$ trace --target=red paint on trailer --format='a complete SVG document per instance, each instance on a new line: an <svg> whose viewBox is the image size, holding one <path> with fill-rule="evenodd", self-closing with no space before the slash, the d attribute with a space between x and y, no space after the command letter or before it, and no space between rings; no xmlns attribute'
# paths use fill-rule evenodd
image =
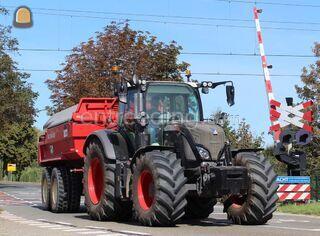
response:
<svg viewBox="0 0 320 236"><path fill-rule="evenodd" d="M82 162L84 157L83 146L86 139L92 132L103 129L117 129L118 111L118 107L119 107L117 98L82 98L79 103L76 110L72 115L71 120L53 127L46 129L44 134L39 138L38 159L38 163L43 166L52 165L60 161L69 162L77 161Z"/></svg>

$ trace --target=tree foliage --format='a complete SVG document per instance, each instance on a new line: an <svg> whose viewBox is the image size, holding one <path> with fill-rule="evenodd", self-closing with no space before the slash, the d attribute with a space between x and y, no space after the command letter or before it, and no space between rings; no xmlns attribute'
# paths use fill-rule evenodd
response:
<svg viewBox="0 0 320 236"><path fill-rule="evenodd" d="M317 61L313 64L308 67L304 67L302 70L301 80L302 82L302 86L296 85L296 90L300 98L304 101L313 100L314 102L314 116L315 120L312 125L314 128L314 136L313 141L304 148L308 158L308 170L309 174L314 172L316 170L320 170L320 113L319 115L320 100L320 43L315 43L313 50L314 55L317 57Z"/></svg>
<svg viewBox="0 0 320 236"><path fill-rule="evenodd" d="M29 74L19 72L17 68L17 64L11 57L8 51L12 51L17 52L18 46L18 41L10 36L11 28L0 24L0 159L2 162L4 169L9 162L17 163L19 170L27 166L36 159L36 133L33 127L34 119L36 112L34 108L34 102L37 97L37 93L33 92L31 86L27 81L30 76ZM7 14L6 10L0 7L0 14Z"/></svg>
<svg viewBox="0 0 320 236"><path fill-rule="evenodd" d="M156 37L147 32L137 31L130 28L128 24L122 25L113 23L104 28L103 32L98 32L95 38L91 38L73 49L72 54L68 55L61 71L57 71L57 78L45 81L52 92L51 99L54 105L49 109L49 113L58 111L78 103L79 99L83 97L98 97L113 96L111 68L117 61L121 60L120 66L123 70L123 76L128 79L132 78L134 73L139 78L143 78L153 80L182 80L179 71L184 69L188 63L177 63L177 58L182 48L173 41L168 44L158 41Z"/></svg>

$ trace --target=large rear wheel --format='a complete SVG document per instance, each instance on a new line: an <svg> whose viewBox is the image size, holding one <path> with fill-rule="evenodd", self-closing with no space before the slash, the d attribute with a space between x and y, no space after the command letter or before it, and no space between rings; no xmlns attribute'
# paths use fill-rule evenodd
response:
<svg viewBox="0 0 320 236"><path fill-rule="evenodd" d="M50 203L52 212L58 213L67 212L68 210L69 185L69 180L68 175L69 171L67 168L63 167L55 167L57 168L53 168L51 176L50 200Z"/></svg>
<svg viewBox="0 0 320 236"><path fill-rule="evenodd" d="M42 173L41 186L41 192L42 204L42 208L45 210L50 210L50 197L51 179L51 169L47 168L44 168Z"/></svg>
<svg viewBox="0 0 320 236"><path fill-rule="evenodd" d="M142 225L155 226L163 226L174 225L185 213L185 207L187 203L186 198L187 190L185 186L186 180L184 176L184 170L181 165L181 161L176 158L176 154L169 152L152 151L138 158L134 167L132 191L133 204L135 216Z"/></svg>
<svg viewBox="0 0 320 236"><path fill-rule="evenodd" d="M69 200L68 204L69 212L78 212L80 207L80 203L83 187L82 181L83 177L82 173L76 172L70 172L69 176L70 178Z"/></svg>
<svg viewBox="0 0 320 236"><path fill-rule="evenodd" d="M116 176L115 169L115 164L111 163L105 156L102 146L99 141L92 141L88 146L86 152L85 164L84 179L84 185L85 203L88 213L93 220L123 220L131 217L132 207L130 202L123 202L115 197L115 180Z"/></svg>
<svg viewBox="0 0 320 236"><path fill-rule="evenodd" d="M235 155L234 164L238 166L243 166L247 168L249 176L249 188L247 194L243 195L233 195L228 197L224 204L224 211L228 213L228 218L237 224L245 224L256 225L265 224L268 220L272 218L272 214L276 209L276 203L278 199L276 192L278 187L276 180L276 175L271 164L264 156L249 152L245 152Z"/></svg>

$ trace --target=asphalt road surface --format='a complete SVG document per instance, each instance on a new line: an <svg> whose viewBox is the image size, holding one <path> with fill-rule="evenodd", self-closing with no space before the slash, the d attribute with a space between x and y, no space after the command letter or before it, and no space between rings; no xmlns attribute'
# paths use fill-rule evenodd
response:
<svg viewBox="0 0 320 236"><path fill-rule="evenodd" d="M37 235L46 236L57 235L61 236L68 235L85 235L128 236L151 235L167 236L170 235L181 235L185 236L192 235L253 235L257 236L272 235L288 235L292 236L297 235L320 235L320 217L305 216L279 213L275 213L273 219L268 222L268 224L260 226L245 226L233 225L227 220L226 215L222 211L222 205L215 206L215 212L207 219L199 221L183 221L175 227L144 227L133 221L127 222L100 222L90 220L85 211L84 206L81 213L56 214L42 210L40 198L40 186L35 184L9 183L0 183L0 215L0 235L15 235L32 236Z"/></svg>

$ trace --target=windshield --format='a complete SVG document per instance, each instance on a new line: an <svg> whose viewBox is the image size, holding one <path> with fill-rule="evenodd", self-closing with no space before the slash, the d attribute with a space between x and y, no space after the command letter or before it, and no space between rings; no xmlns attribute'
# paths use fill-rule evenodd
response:
<svg viewBox="0 0 320 236"><path fill-rule="evenodd" d="M149 119L149 130L152 130L151 135L151 141L156 142L156 137L152 133L156 129L160 129L162 125L167 123L170 121L177 121L181 122L190 121L200 121L200 107L198 99L196 93L193 88L188 85L184 84L150 84L147 91L146 96L146 109L147 115Z"/></svg>

